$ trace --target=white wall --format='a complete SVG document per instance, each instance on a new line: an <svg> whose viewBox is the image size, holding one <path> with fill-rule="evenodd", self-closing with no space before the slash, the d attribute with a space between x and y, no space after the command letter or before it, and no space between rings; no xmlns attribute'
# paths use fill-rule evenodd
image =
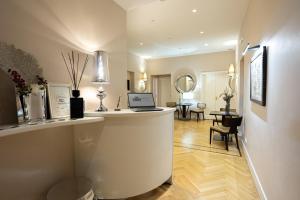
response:
<svg viewBox="0 0 300 200"><path fill-rule="evenodd" d="M75 49L86 53L99 49L107 51L110 57L110 72L111 84L104 86L107 90L108 96L105 100L105 105L112 108L116 105L119 95L126 95L127 48L126 39L126 12L111 0L65 0L61 1L45 0L0 0L0 40L9 43L34 55L43 69L45 78L50 82L65 83L70 83L63 61L60 55L60 51L68 51ZM50 187L62 179L74 176L74 160L72 127L66 127L47 130L43 132L39 131L15 136L0 138L0 199L13 199L37 200L46 194ZM91 84L92 79L93 55L90 59L87 70L84 75L82 85L80 89L86 101L86 110L95 110L99 104L96 94L97 86ZM122 104L124 108L127 102L123 100Z"/></svg>
<svg viewBox="0 0 300 200"><path fill-rule="evenodd" d="M280 200L284 199L295 200L300 198L300 192L299 188L300 182L300 134L299 130L300 118L299 106L300 92L298 87L299 83L300 67L300 20L300 1L296 0L252 0L242 27L240 38L244 40L239 49L239 58L246 43L267 45L269 49L268 56L267 89L267 103L265 108L250 101L249 92L250 83L249 76L249 60L252 54L249 52L245 58L244 73L245 78L244 93L244 114L245 124L244 143L249 155L266 197L271 200ZM264 193L260 190L262 197Z"/></svg>
<svg viewBox="0 0 300 200"><path fill-rule="evenodd" d="M108 52L110 57L110 72L111 84L104 86L107 90L108 96L104 101L107 106L113 108L117 102L118 96L126 94L127 45L126 42L126 12L111 0L65 0L61 1L41 0L0 0L0 40L9 43L34 55L43 69L45 78L50 82L66 83L70 83L63 61L60 55L60 51L69 51L73 49L88 53L100 49ZM91 55L87 70L84 75L83 82L81 88L82 95L86 98L86 110L94 110L99 104L96 95L96 90L98 86L91 84L92 78L92 68L94 64L93 56ZM121 105L125 106L127 102L123 101Z"/></svg>
<svg viewBox="0 0 300 200"><path fill-rule="evenodd" d="M151 75L158 75L171 74L171 85L172 91L171 95L172 97L172 101L178 101L178 94L175 89L174 82L178 76L183 74L188 73L196 77L198 83L195 89L194 93L194 97L196 101L203 101L203 97L201 95L202 89L201 82L203 82L201 79L201 72L222 71L227 71L230 64L235 62L235 55L234 51L228 51L224 52L215 53L207 54L203 54L188 56L177 57L158 59L148 60L146 61L147 65L147 69Z"/></svg>

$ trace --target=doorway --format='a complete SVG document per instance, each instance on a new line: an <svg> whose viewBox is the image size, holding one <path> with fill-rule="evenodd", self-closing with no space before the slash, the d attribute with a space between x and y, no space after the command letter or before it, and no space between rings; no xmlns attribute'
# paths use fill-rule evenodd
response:
<svg viewBox="0 0 300 200"><path fill-rule="evenodd" d="M135 76L134 73L135 72L127 71L127 92L135 92L135 86L134 81L135 83L134 76Z"/></svg>
<svg viewBox="0 0 300 200"><path fill-rule="evenodd" d="M206 110L207 118L213 118L209 114L211 111L220 110L220 108L224 108L225 106L225 102L220 95L220 94L224 92L225 88L228 87L228 83L229 79L227 71L217 71L215 72L208 72L202 73L203 87L203 96L204 102L207 105ZM235 108L236 107L234 97L231 102L231 108Z"/></svg>
<svg viewBox="0 0 300 200"><path fill-rule="evenodd" d="M155 101L157 106L164 107L165 107L167 102L170 101L171 97L171 75L169 74L167 75L153 75L152 78L152 90Z"/></svg>

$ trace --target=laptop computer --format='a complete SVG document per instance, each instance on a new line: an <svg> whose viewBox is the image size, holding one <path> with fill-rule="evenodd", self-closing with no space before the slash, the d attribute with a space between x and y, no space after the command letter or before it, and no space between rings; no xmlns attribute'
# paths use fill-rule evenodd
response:
<svg viewBox="0 0 300 200"><path fill-rule="evenodd" d="M157 111L161 111L164 109L160 108L156 108L154 100L153 95L152 93L128 93L128 102L129 108L135 112L140 112Z"/></svg>

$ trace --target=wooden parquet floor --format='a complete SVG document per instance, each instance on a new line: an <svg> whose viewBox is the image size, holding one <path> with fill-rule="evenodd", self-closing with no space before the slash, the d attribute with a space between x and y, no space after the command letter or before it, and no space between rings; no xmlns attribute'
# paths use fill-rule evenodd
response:
<svg viewBox="0 0 300 200"><path fill-rule="evenodd" d="M181 121L175 120L174 141L173 185L165 184L154 190L145 194L128 199L133 200L250 200L259 199L254 183L244 156L240 157L236 148L235 143L231 143L228 152L224 149L224 143L214 141L212 146L209 145L209 128L212 123L210 120L200 121Z"/></svg>

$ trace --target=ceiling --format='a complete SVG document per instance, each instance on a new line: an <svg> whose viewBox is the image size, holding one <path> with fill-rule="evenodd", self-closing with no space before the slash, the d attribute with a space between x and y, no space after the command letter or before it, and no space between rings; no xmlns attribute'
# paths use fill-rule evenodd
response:
<svg viewBox="0 0 300 200"><path fill-rule="evenodd" d="M157 0L114 0L116 3L120 5L123 9L128 11L138 7L141 6L142 6L155 1L159 1Z"/></svg>
<svg viewBox="0 0 300 200"><path fill-rule="evenodd" d="M128 46L130 52L148 59L155 58L179 56L233 50L235 47L241 25L247 9L249 0L114 0L127 11Z"/></svg>

